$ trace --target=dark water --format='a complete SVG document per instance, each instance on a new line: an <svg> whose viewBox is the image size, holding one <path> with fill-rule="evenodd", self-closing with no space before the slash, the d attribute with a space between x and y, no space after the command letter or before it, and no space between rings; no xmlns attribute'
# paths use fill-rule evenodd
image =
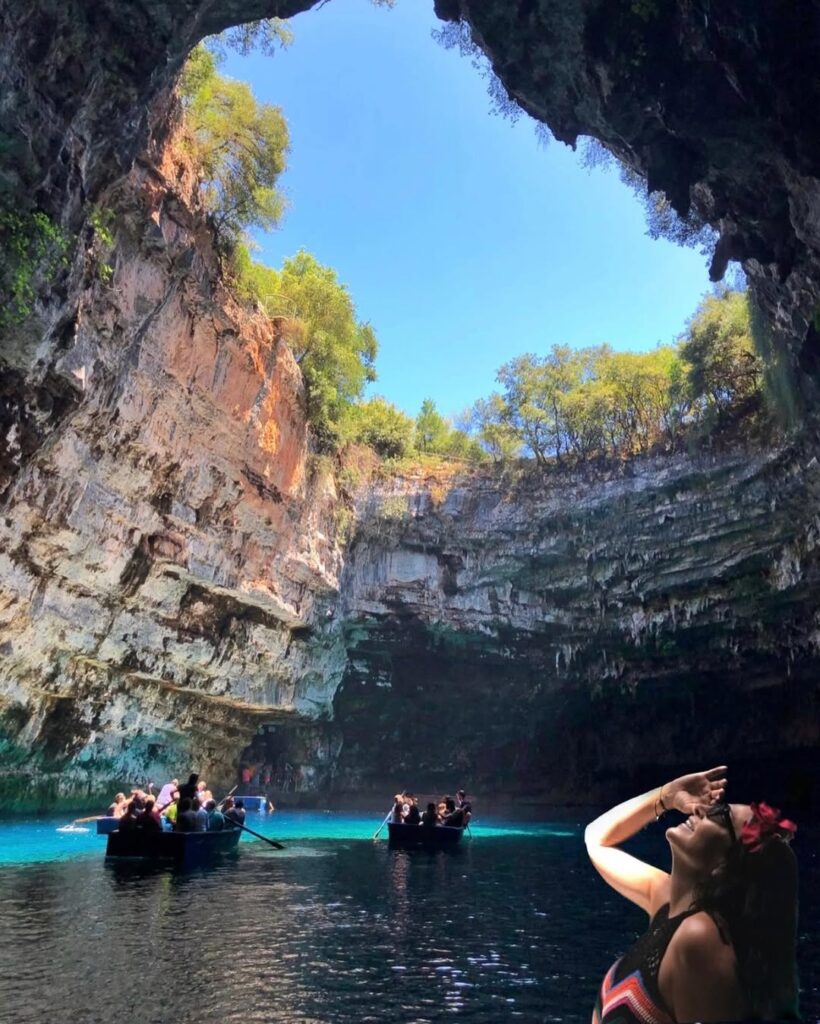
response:
<svg viewBox="0 0 820 1024"><path fill-rule="evenodd" d="M339 827L339 838L310 838L334 833L332 821L321 829L276 815L278 835L288 838L286 851L276 852L260 843L241 843L240 855L208 870L189 874L117 868L103 864L101 848L68 859L0 866L0 1019L6 1024L96 1022L203 1024L282 1021L288 1024L443 1021L454 1017L472 1021L588 1021L601 975L645 922L642 914L608 891L587 863L578 822L535 829L498 824L451 853L391 852L385 844L348 836L372 831L372 819L363 817L359 828ZM817 935L820 874L809 836L804 834L801 960L804 1019L814 1021L820 1013L820 957L809 936ZM641 839L645 853L663 857L661 838L649 835Z"/></svg>

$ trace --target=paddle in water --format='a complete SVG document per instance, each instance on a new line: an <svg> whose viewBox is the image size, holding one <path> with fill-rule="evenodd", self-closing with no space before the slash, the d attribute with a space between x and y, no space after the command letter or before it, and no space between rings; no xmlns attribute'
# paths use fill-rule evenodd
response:
<svg viewBox="0 0 820 1024"><path fill-rule="evenodd" d="M233 825L266 842L276 849L285 849L284 845L261 834L253 830L247 826L238 822L233 819L229 819Z"/></svg>
<svg viewBox="0 0 820 1024"><path fill-rule="evenodd" d="M376 831L373 836L373 840L378 839L380 833L384 827L388 822L391 816L392 812L392 807L391 809L382 823Z"/></svg>

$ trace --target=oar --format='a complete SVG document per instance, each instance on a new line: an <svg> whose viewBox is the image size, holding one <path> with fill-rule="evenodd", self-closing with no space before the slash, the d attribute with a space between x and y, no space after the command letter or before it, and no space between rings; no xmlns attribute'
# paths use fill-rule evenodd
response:
<svg viewBox="0 0 820 1024"><path fill-rule="evenodd" d="M373 840L377 839L380 833L389 820L393 812L391 808L386 817L373 836Z"/></svg>
<svg viewBox="0 0 820 1024"><path fill-rule="evenodd" d="M229 821L235 826L248 832L258 838L268 843L273 847L277 849L285 849L284 845L261 834L253 830L247 826L238 822L233 819L226 819Z"/></svg>
<svg viewBox="0 0 820 1024"><path fill-rule="evenodd" d="M76 824L87 823L92 821L96 821L100 817L104 817L105 815L98 814L90 816L75 819L71 824Z"/></svg>

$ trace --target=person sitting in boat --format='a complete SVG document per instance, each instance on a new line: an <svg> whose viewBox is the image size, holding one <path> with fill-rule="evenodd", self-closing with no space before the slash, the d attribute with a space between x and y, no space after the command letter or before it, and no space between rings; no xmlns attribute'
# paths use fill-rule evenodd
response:
<svg viewBox="0 0 820 1024"><path fill-rule="evenodd" d="M421 816L418 806L417 798L412 794L407 794L407 811L404 817L405 824L417 825L420 824Z"/></svg>
<svg viewBox="0 0 820 1024"><path fill-rule="evenodd" d="M192 808L196 815L197 826L195 831L203 832L208 830L208 812L197 797L192 802Z"/></svg>
<svg viewBox="0 0 820 1024"><path fill-rule="evenodd" d="M179 783L177 779L172 779L171 781L163 785L157 797L157 805L160 810L169 805L174 798L173 794L179 788Z"/></svg>
<svg viewBox="0 0 820 1024"><path fill-rule="evenodd" d="M464 807L467 801L466 793L464 789L459 789L456 794L456 798L455 803L457 809Z"/></svg>
<svg viewBox="0 0 820 1024"><path fill-rule="evenodd" d="M117 793L112 804L110 805L106 814L107 817L112 817L117 819L121 818L125 811L126 807L126 798L124 793Z"/></svg>
<svg viewBox="0 0 820 1024"><path fill-rule="evenodd" d="M193 809L191 799L187 797L182 797L179 802L176 823L176 830L182 832L193 832L197 831L197 818L196 813Z"/></svg>
<svg viewBox="0 0 820 1024"><path fill-rule="evenodd" d="M198 773L191 773L187 782L178 787L181 799L187 799L192 801L197 795L197 785L199 778Z"/></svg>
<svg viewBox="0 0 820 1024"><path fill-rule="evenodd" d="M215 800L211 799L204 805L208 816L207 831L222 831L225 827L225 820L222 812L218 810Z"/></svg>
<svg viewBox="0 0 820 1024"><path fill-rule="evenodd" d="M438 824L443 824L444 819L448 812L446 801L447 800L443 799L438 802L437 807L437 813L439 821Z"/></svg>
<svg viewBox="0 0 820 1024"><path fill-rule="evenodd" d="M208 801L214 799L212 794L205 781L199 781L197 784L197 797L204 808Z"/></svg>
<svg viewBox="0 0 820 1024"><path fill-rule="evenodd" d="M402 824L404 821L404 798L403 794L396 794L394 798L394 803L389 820L391 824Z"/></svg>
<svg viewBox="0 0 820 1024"><path fill-rule="evenodd" d="M119 819L118 831L129 831L136 828L138 815L143 811L143 803L139 797L135 796L126 803L124 811Z"/></svg>
<svg viewBox="0 0 820 1024"><path fill-rule="evenodd" d="M448 806L448 811L444 818L443 824L448 827L463 828L465 824L465 813L463 808L456 808L454 802L451 810Z"/></svg>
<svg viewBox="0 0 820 1024"><path fill-rule="evenodd" d="M135 828L147 831L162 831L162 825L159 813L156 809L155 800L150 797L145 802L143 810L137 815L136 819Z"/></svg>
<svg viewBox="0 0 820 1024"><path fill-rule="evenodd" d="M172 791L170 803L158 807L160 814L163 815L173 828L176 824L179 807L179 789Z"/></svg>
<svg viewBox="0 0 820 1024"><path fill-rule="evenodd" d="M244 801L240 799L234 800L231 797L226 803L226 808L223 814L226 826L233 828L237 825L239 826L244 825L245 817Z"/></svg>
<svg viewBox="0 0 820 1024"><path fill-rule="evenodd" d="M426 810L421 815L421 826L427 828L432 828L440 824L439 817L435 802L427 802Z"/></svg>

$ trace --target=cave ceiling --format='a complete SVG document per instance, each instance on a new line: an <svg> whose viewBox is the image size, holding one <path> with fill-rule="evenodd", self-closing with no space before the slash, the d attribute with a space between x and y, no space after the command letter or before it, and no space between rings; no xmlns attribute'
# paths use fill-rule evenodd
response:
<svg viewBox="0 0 820 1024"><path fill-rule="evenodd" d="M435 0L435 11L444 21L464 20L510 95L562 141L573 145L580 135L594 136L643 177L651 190L662 190L681 215L693 207L719 234L711 275L720 279L730 259L741 262L777 341L806 383L815 376L820 340L816 324L820 295L820 77L820 5L814 0L791 4L689 0ZM129 4L4 0L0 5L3 104L0 119L6 156L0 188L59 217L64 226L77 227L85 205L128 169L148 137L152 110L174 80L188 52L200 39L234 25L270 16L286 18L317 5L301 0L241 0L214 2L143 0Z"/></svg>

